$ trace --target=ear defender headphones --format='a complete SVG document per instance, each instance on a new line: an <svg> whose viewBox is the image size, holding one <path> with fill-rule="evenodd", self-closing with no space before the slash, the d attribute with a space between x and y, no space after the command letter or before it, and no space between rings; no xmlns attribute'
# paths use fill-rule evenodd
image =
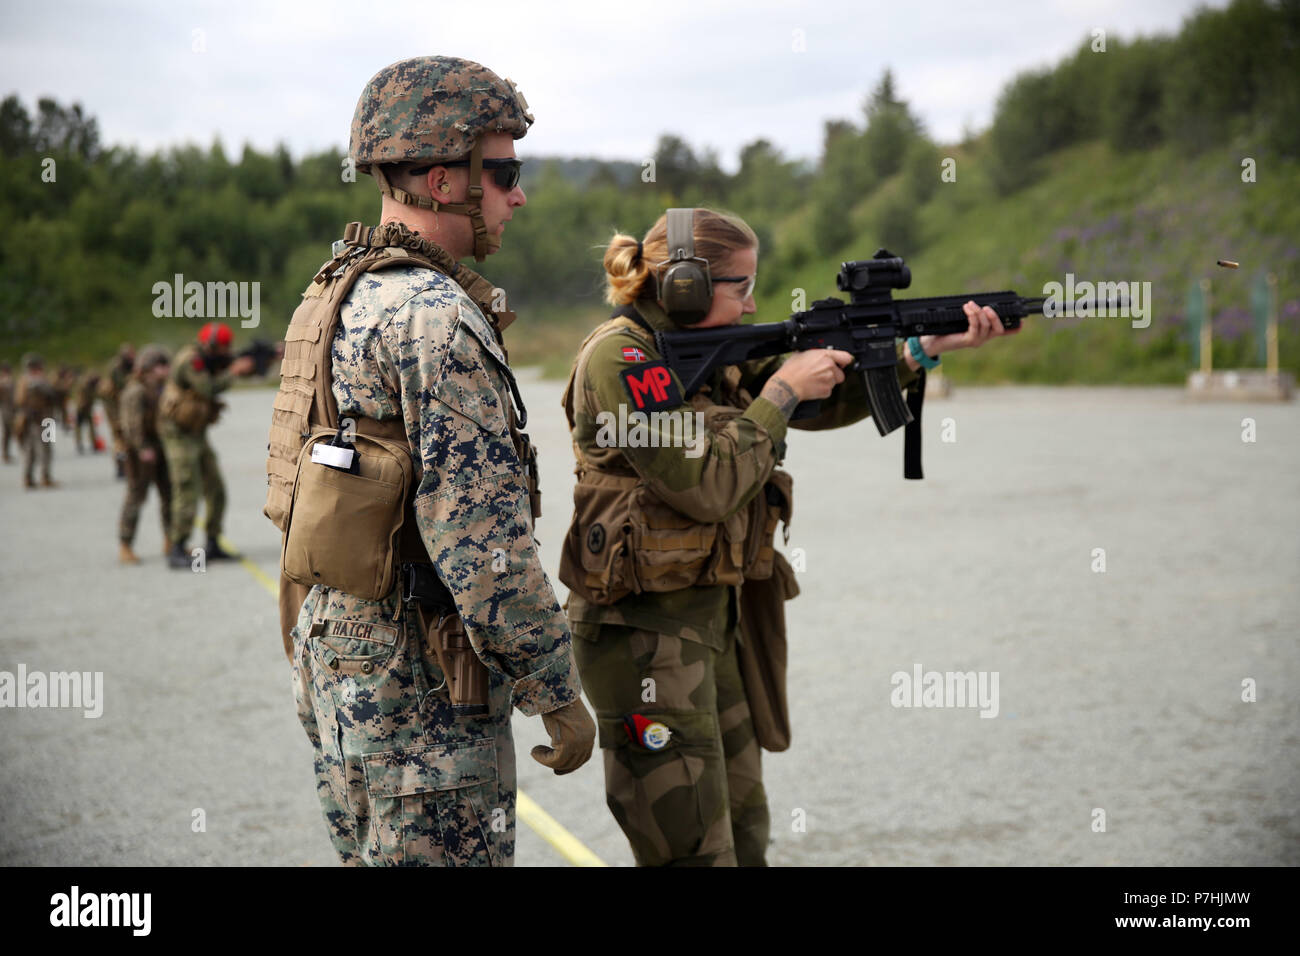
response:
<svg viewBox="0 0 1300 956"><path fill-rule="evenodd" d="M712 286L709 265L706 259L695 256L693 236L694 208L674 208L667 211L667 241L669 258L657 264L656 271L659 304L672 321L682 325L692 325L704 320L712 305Z"/></svg>

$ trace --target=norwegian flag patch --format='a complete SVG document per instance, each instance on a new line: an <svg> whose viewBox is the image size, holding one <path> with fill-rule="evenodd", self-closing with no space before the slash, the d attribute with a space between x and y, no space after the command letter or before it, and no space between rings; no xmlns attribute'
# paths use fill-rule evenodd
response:
<svg viewBox="0 0 1300 956"><path fill-rule="evenodd" d="M622 356L625 361L632 362L644 362L647 358L646 354L642 349L635 347L622 347Z"/></svg>

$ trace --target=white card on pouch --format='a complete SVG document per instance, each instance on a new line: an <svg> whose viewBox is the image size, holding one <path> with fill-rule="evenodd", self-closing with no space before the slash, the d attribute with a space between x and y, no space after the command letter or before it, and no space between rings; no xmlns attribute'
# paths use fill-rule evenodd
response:
<svg viewBox="0 0 1300 956"><path fill-rule="evenodd" d="M319 443L312 447L311 462L350 470L355 453L354 449L340 447Z"/></svg>

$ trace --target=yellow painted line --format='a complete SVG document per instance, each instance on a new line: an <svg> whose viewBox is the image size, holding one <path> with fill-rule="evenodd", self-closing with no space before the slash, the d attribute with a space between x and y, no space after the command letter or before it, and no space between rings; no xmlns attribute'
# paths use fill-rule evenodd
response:
<svg viewBox="0 0 1300 956"><path fill-rule="evenodd" d="M517 789L517 816L570 863L576 866L591 867L603 867L608 866L569 831L522 790ZM253 562L247 558L224 535L219 538L220 547L237 557L241 565L277 600L279 596L279 582L273 580Z"/></svg>
<svg viewBox="0 0 1300 956"><path fill-rule="evenodd" d="M585 867L604 867L608 866L522 790L517 793L517 816L573 865Z"/></svg>
<svg viewBox="0 0 1300 956"><path fill-rule="evenodd" d="M258 580L269 593L278 600L279 596L279 582L273 580L257 565L252 561L244 556L223 534L218 540L221 547L237 557L241 565Z"/></svg>

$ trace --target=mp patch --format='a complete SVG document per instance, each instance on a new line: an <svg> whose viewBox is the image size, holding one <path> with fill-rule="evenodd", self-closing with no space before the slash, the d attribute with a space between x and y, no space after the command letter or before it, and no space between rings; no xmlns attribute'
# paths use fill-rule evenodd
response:
<svg viewBox="0 0 1300 956"><path fill-rule="evenodd" d="M659 411L680 406L683 402L682 395L666 363L661 360L637 365L620 371L620 378L637 411Z"/></svg>

